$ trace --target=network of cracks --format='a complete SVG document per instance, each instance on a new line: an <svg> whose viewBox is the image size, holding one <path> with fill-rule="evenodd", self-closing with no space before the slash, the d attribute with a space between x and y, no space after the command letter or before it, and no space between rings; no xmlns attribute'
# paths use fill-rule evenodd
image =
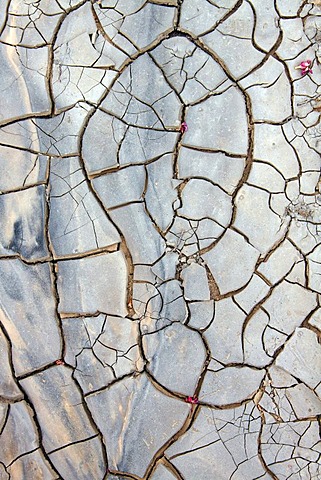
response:
<svg viewBox="0 0 321 480"><path fill-rule="evenodd" d="M0 480L317 480L321 478L321 294L320 85L321 1L311 0L9 0L0 4L0 216ZM303 71L302 62L309 61L309 68Z"/></svg>

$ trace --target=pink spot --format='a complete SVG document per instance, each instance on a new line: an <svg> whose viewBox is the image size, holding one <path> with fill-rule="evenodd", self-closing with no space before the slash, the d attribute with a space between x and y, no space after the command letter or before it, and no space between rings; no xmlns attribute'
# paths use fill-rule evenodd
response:
<svg viewBox="0 0 321 480"><path fill-rule="evenodd" d="M59 359L55 361L56 365L64 365L65 364L63 360Z"/></svg>
<svg viewBox="0 0 321 480"><path fill-rule="evenodd" d="M184 132L188 131L188 127L186 122L185 121L181 124L180 128L180 132L182 133L186 133Z"/></svg>
<svg viewBox="0 0 321 480"><path fill-rule="evenodd" d="M188 403L193 404L197 404L199 403L199 399L196 397L189 396L185 398L185 402Z"/></svg>
<svg viewBox="0 0 321 480"><path fill-rule="evenodd" d="M300 69L301 71L301 75L305 75L309 73L313 73L312 69L310 68L312 64L312 61L308 59L309 60L302 61L299 66L295 67L296 69Z"/></svg>

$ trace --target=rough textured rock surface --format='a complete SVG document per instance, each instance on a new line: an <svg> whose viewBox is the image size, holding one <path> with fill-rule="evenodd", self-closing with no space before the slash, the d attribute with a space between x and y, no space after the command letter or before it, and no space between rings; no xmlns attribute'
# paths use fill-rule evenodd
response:
<svg viewBox="0 0 321 480"><path fill-rule="evenodd" d="M1 0L0 9L0 480L321 480L321 202L320 163L321 143L321 0Z"/></svg>

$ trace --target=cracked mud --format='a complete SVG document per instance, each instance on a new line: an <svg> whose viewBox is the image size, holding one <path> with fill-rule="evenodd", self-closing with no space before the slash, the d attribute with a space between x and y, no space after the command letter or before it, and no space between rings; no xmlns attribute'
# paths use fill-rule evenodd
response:
<svg viewBox="0 0 321 480"><path fill-rule="evenodd" d="M321 236L320 152L321 72L321 1L313 0L5 0L0 3L1 62L0 137L0 480L321 480Z"/></svg>

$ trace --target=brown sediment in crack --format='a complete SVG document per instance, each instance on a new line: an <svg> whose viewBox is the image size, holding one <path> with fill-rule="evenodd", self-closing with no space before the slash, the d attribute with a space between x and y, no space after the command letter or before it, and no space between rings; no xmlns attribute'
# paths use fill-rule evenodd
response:
<svg viewBox="0 0 321 480"><path fill-rule="evenodd" d="M210 292L210 299L218 301L221 297L221 292L220 294L219 288L212 273L207 265L205 265L206 275L207 273L208 284Z"/></svg>
<svg viewBox="0 0 321 480"><path fill-rule="evenodd" d="M135 313L135 311L133 307L133 287L134 267L133 260L127 245L123 236L122 241L120 247L120 251L122 251L126 260L128 271L127 295L127 299L126 304L127 302L128 315L132 317Z"/></svg>
<svg viewBox="0 0 321 480"><path fill-rule="evenodd" d="M48 53L48 64L46 76L46 87L48 92L50 107L50 114L54 116L55 108L55 102L53 88L52 80L53 76L53 70L54 54L53 47L51 44L48 48L49 52Z"/></svg>
<svg viewBox="0 0 321 480"><path fill-rule="evenodd" d="M60 312L60 316L62 319L69 318L88 318L97 317L101 315L107 315L107 313L105 312L98 311L94 312L80 312L82 313L76 312Z"/></svg>
<svg viewBox="0 0 321 480"><path fill-rule="evenodd" d="M178 160L179 155L184 133L184 131L179 131L177 141L174 149L173 156L173 178L177 180L179 179ZM181 126L185 122L187 110L185 105L182 104L182 106L180 116L180 122ZM178 188L178 194L180 202L181 204L181 193L184 183L184 181Z"/></svg>

